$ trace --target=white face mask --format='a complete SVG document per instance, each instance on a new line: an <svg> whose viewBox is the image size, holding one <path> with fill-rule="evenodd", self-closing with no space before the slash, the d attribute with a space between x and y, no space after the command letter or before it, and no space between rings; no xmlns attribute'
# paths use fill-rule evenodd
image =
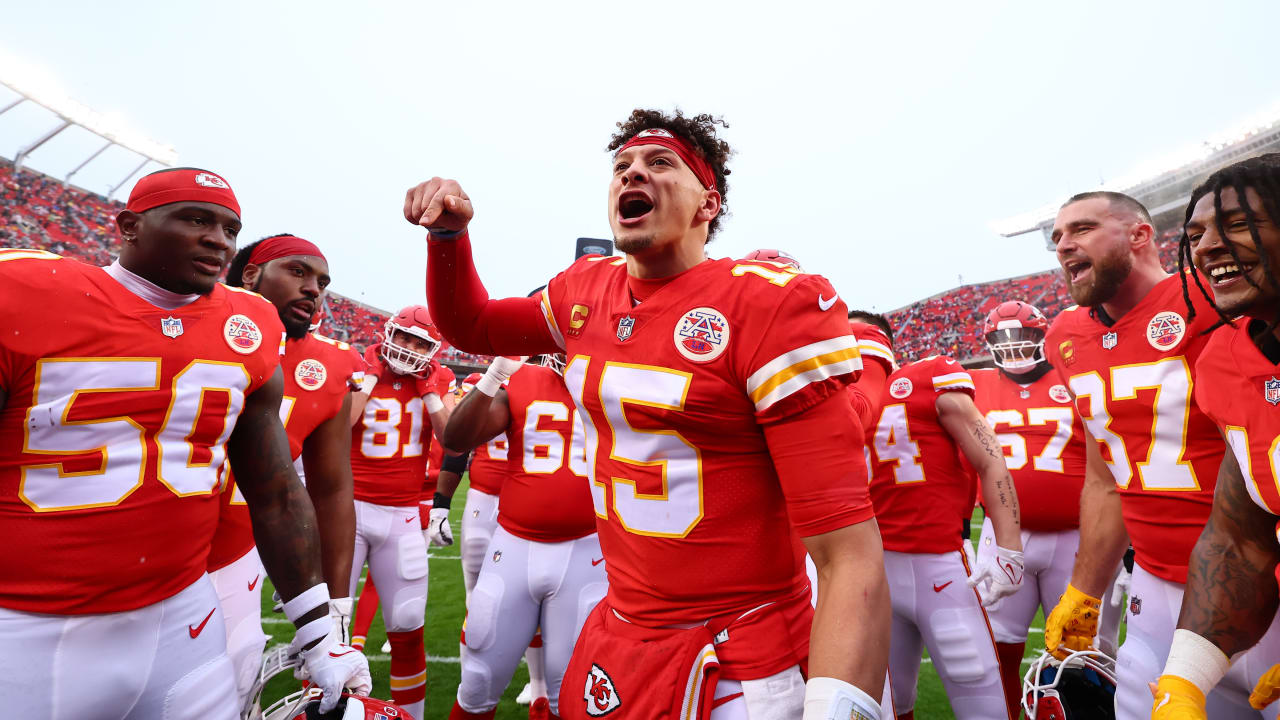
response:
<svg viewBox="0 0 1280 720"><path fill-rule="evenodd" d="M441 342L429 334L425 329L414 326L402 326L389 319L385 325L384 338L380 350L380 356L394 372L401 374L419 374L427 368L432 358L441 347ZM402 332L427 341L431 347L425 352L418 352L404 345L397 344L394 340L396 331Z"/></svg>

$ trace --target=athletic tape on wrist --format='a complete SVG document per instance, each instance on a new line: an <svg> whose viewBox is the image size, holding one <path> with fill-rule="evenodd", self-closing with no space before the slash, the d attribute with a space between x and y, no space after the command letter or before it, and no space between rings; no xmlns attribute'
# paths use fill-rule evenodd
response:
<svg viewBox="0 0 1280 720"><path fill-rule="evenodd" d="M333 620L328 615L309 622L296 630L294 646L300 649L305 653L314 648L307 648L313 643L324 638L334 631Z"/></svg>
<svg viewBox="0 0 1280 720"><path fill-rule="evenodd" d="M496 392L500 389L505 378L501 380L494 376L486 372L476 384L474 389L489 397L496 397Z"/></svg>
<svg viewBox="0 0 1280 720"><path fill-rule="evenodd" d="M318 607L324 606L327 614L330 597L326 583L319 583L306 590L283 604L283 609L288 619L296 625L298 619Z"/></svg>
<svg viewBox="0 0 1280 720"><path fill-rule="evenodd" d="M424 405L428 413L437 413L445 408L443 401L437 393L428 393L423 398Z"/></svg>
<svg viewBox="0 0 1280 720"><path fill-rule="evenodd" d="M835 678L823 677L812 677L807 681L804 704L803 720L880 720L880 705L869 694L854 685Z"/></svg>
<svg viewBox="0 0 1280 720"><path fill-rule="evenodd" d="M331 614L337 614L348 618L352 614L354 607L354 603L353 599L349 597L343 598L332 598L330 601L330 608Z"/></svg>
<svg viewBox="0 0 1280 720"><path fill-rule="evenodd" d="M1192 631L1178 628L1174 633L1168 657L1163 674L1176 676L1184 679L1193 684L1206 696L1221 680L1228 670L1230 665L1229 658L1213 643Z"/></svg>

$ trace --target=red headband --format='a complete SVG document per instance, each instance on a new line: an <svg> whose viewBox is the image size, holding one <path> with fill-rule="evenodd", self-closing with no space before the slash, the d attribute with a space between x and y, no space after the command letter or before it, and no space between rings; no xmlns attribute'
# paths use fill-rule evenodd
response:
<svg viewBox="0 0 1280 720"><path fill-rule="evenodd" d="M267 238L258 243L250 254L249 264L261 265L272 260L283 257L299 255L304 256L313 256L326 259L318 247L309 241L295 236L287 235Z"/></svg>
<svg viewBox="0 0 1280 720"><path fill-rule="evenodd" d="M658 128L653 128L641 131L630 139L620 148L619 152L628 148L641 145L659 145L675 152L707 190L716 190L715 176L709 164L687 142L664 129Z"/></svg>
<svg viewBox="0 0 1280 720"><path fill-rule="evenodd" d="M210 172L193 167L159 171L145 176L137 182L131 192L126 206L127 210L140 213L158 206L179 202L205 202L220 205L240 216L240 207L233 191L223 178Z"/></svg>

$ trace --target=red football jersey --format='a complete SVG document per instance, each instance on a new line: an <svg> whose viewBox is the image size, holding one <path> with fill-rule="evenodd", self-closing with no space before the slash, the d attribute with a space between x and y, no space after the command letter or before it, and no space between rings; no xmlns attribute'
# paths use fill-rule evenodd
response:
<svg viewBox="0 0 1280 720"><path fill-rule="evenodd" d="M281 364L285 385L279 413L289 440L291 456L296 460L300 456L304 440L322 423L338 413L349 390L357 388L363 379L365 363L349 344L312 333L298 339L287 339ZM213 571L230 564L248 552L255 544L247 505L232 476L222 495L218 527L213 539L208 560L208 570Z"/></svg>
<svg viewBox="0 0 1280 720"><path fill-rule="evenodd" d="M509 441L505 433L475 448L471 457L468 473L470 488L495 496L499 495L506 478Z"/></svg>
<svg viewBox="0 0 1280 720"><path fill-rule="evenodd" d="M851 321L850 326L851 332L857 340L860 355L864 364L874 361L880 363L890 374L896 367L896 363L890 340L881 328L872 324L855 321Z"/></svg>
<svg viewBox="0 0 1280 720"><path fill-rule="evenodd" d="M69 614L120 612L150 605L178 593L202 575L217 520L227 442L246 399L279 369L283 329L273 305L256 294L221 286L182 308L167 311L140 299L101 269L40 251L4 250L0 252L0 313L5 319L5 332L0 334L0 384L8 400L0 415L0 542L7 549L0 559L0 606L30 612Z"/></svg>
<svg viewBox="0 0 1280 720"><path fill-rule="evenodd" d="M1114 477L1121 496L1125 524L1139 564L1152 574L1172 582L1185 583L1190 553L1208 518L1224 445L1210 420L1192 400L1195 363L1209 339L1202 333L1217 321L1217 315L1196 292L1189 293L1198 310L1194 321L1188 323L1179 278L1175 275L1158 283L1136 307L1110 326L1088 308L1070 307L1055 318L1046 342L1047 356L1076 399L1077 409Z"/></svg>
<svg viewBox="0 0 1280 720"><path fill-rule="evenodd" d="M1274 515L1280 515L1280 453L1276 452L1280 435L1280 415L1276 409L1280 402L1280 369L1261 352L1250 338L1247 320L1238 320L1236 327L1226 326L1215 331L1196 364L1197 382L1195 392L1196 403L1212 420L1225 438L1238 463L1250 496L1261 508Z"/></svg>
<svg viewBox="0 0 1280 720"><path fill-rule="evenodd" d="M396 374L378 357L376 366L365 370L378 378L363 412L352 429L351 465L353 474L355 499L383 506L416 506L421 498L426 475L427 455L432 440L432 429L420 390L422 380L413 376Z"/></svg>
<svg viewBox="0 0 1280 720"><path fill-rule="evenodd" d="M1085 431L1073 405L1071 394L1056 373L1050 371L1030 384L1022 385L997 369L983 369L970 372L976 388L975 402L994 430L1003 447L1007 466L1014 481L1019 504L1022 530L1051 532L1077 528L1079 524L1079 499L1085 472Z"/></svg>
<svg viewBox="0 0 1280 720"><path fill-rule="evenodd" d="M909 553L942 553L960 549L962 519L972 514L974 480L963 464L959 448L939 421L935 403L938 396L947 392L963 392L972 396L975 389L970 375L955 360L936 355L902 367L888 378L888 392L876 427L866 429L872 469L871 494L885 550Z"/></svg>
<svg viewBox="0 0 1280 720"><path fill-rule="evenodd" d="M610 604L630 618L649 625L698 622L717 615L747 610L808 590L799 536L819 535L872 517L865 481L834 485L806 484L792 477L782 486L760 424L792 415L842 391L861 369L856 340L849 333L845 307L826 280L766 263L710 259L668 280L638 305L633 299L623 258L586 256L551 281L541 295L550 333L565 345L568 362L564 378L584 427L582 476L589 476L601 545L607 559Z"/></svg>
<svg viewBox="0 0 1280 720"><path fill-rule="evenodd" d="M427 473L424 480L421 497L422 501L427 502L431 501L435 493L444 455L443 446L432 430L432 440L428 453ZM429 379L431 390L443 399L447 394L452 394L456 389L456 375L451 369L441 364L437 370L433 372ZM430 421L428 416L428 426Z"/></svg>
<svg viewBox="0 0 1280 720"><path fill-rule="evenodd" d="M498 523L512 534L530 540L549 543L568 541L597 532L589 479L575 472L585 472L580 433L576 436L578 451L575 455L574 405L560 375L548 368L526 364L511 376L506 388L511 420L506 433L513 446L508 456L507 479L499 497Z"/></svg>

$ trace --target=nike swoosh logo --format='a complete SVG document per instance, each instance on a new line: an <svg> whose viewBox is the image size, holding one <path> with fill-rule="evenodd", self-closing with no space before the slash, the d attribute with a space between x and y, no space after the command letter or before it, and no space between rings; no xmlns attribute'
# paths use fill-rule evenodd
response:
<svg viewBox="0 0 1280 720"><path fill-rule="evenodd" d="M835 303L839 297L838 293L829 299L825 299L820 295L818 299L818 304L821 311L828 311Z"/></svg>
<svg viewBox="0 0 1280 720"><path fill-rule="evenodd" d="M189 626L189 634L192 639L197 638L201 633L209 620L210 620L216 609L216 608L210 611L210 612L198 626Z"/></svg>
<svg viewBox="0 0 1280 720"><path fill-rule="evenodd" d="M331 657L336 658L358 651L353 648L349 648L341 653L335 653L331 651L327 654Z"/></svg>
<svg viewBox="0 0 1280 720"><path fill-rule="evenodd" d="M591 561L592 566L596 566L600 564L600 563L604 561L604 557L600 558L600 559Z"/></svg>
<svg viewBox="0 0 1280 720"><path fill-rule="evenodd" d="M406 523L411 523L417 518L413 516L404 519Z"/></svg>
<svg viewBox="0 0 1280 720"><path fill-rule="evenodd" d="M950 585L954 581L949 581L941 585L933 584L933 589L935 593L940 593L944 589Z"/></svg>

